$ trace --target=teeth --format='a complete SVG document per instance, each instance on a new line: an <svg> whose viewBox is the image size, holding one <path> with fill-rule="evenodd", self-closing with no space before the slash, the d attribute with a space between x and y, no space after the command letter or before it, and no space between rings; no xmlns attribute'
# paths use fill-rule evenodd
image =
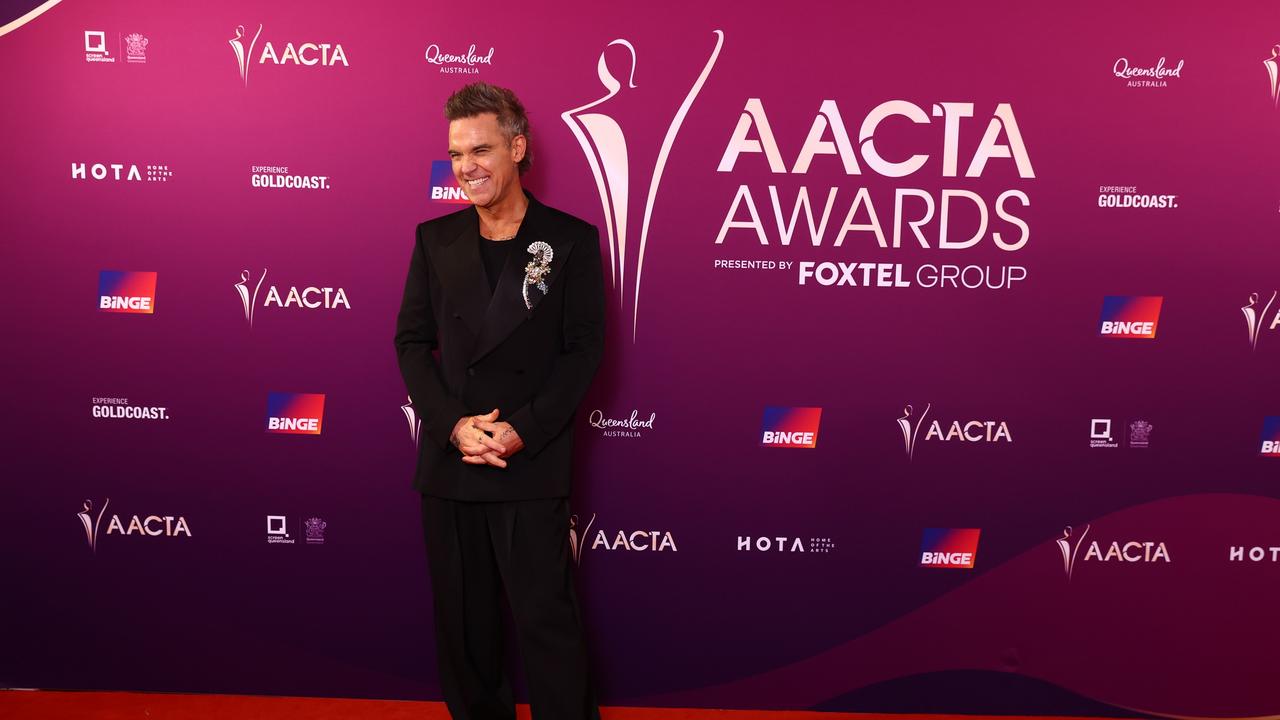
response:
<svg viewBox="0 0 1280 720"><path fill-rule="evenodd" d="M479 179L469 180L467 181L470 186L475 187L484 182L488 178L481 178Z"/></svg>

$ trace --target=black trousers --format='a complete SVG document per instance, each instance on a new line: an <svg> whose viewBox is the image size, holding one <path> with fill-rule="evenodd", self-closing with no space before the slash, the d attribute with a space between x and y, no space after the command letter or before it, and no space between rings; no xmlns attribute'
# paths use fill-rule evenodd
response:
<svg viewBox="0 0 1280 720"><path fill-rule="evenodd" d="M599 715L589 677L584 631L572 576L568 538L569 510L567 498L506 502L470 503L423 495L422 516L432 587L440 680L445 701L454 720L515 720L515 708L510 682L504 669L501 600L504 589L514 620L534 720L599 720Z"/></svg>

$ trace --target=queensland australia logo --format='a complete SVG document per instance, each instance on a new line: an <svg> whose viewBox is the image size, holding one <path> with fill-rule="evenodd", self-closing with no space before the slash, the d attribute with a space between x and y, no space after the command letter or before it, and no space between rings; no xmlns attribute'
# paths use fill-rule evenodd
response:
<svg viewBox="0 0 1280 720"><path fill-rule="evenodd" d="M99 275L98 308L100 312L143 314L153 314L155 310L157 272L103 270Z"/></svg>
<svg viewBox="0 0 1280 720"><path fill-rule="evenodd" d="M1060 557L1064 573L1068 580L1072 579L1081 562L1124 563L1128 564L1147 563L1171 563L1171 555L1165 542L1154 540L1105 540L1089 539L1091 525L1086 525L1081 528L1067 526L1062 532L1062 536L1055 541ZM1084 552L1083 557L1079 554L1083 548Z"/></svg>
<svg viewBox="0 0 1280 720"><path fill-rule="evenodd" d="M1163 56L1153 63L1144 65L1136 63L1132 63L1125 57L1118 58L1112 66L1113 75L1125 81L1126 86L1132 88L1166 88L1171 79L1181 79L1185 61L1179 58L1175 66Z"/></svg>
<svg viewBox="0 0 1280 720"><path fill-rule="evenodd" d="M424 56L428 63L439 68L439 72L445 74L479 74L481 67L492 67L495 49L491 47L486 51L477 51L477 46L472 43L467 50L458 52L442 50L440 45L433 43L426 48Z"/></svg>
<svg viewBox="0 0 1280 720"><path fill-rule="evenodd" d="M110 502L108 497L95 513L93 501L85 499L81 511L76 514L81 524L89 548L95 553L103 536L119 535L128 537L133 536L141 538L182 537L190 538L192 534L188 523L182 515L125 515L123 520L119 514L110 515L104 532L102 528L102 522Z"/></svg>
<svg viewBox="0 0 1280 720"><path fill-rule="evenodd" d="M923 533L919 567L959 569L971 569L975 566L981 530L974 528L951 529L935 528L926 528Z"/></svg>
<svg viewBox="0 0 1280 720"><path fill-rule="evenodd" d="M998 443L1014 441L1007 421L990 419L953 420L947 421L929 417L933 406L929 403L922 406L905 404L903 414L896 422L900 430L905 454L912 460L920 442Z"/></svg>
<svg viewBox="0 0 1280 720"><path fill-rule="evenodd" d="M591 427L601 431L602 437L629 438L639 438L644 434L653 430L656 419L656 412L651 412L646 416L641 415L639 411L633 409L629 416L619 417L606 416L603 411L596 409L591 412L588 417L588 423Z"/></svg>
<svg viewBox="0 0 1280 720"><path fill-rule="evenodd" d="M243 84L247 87L250 71L253 65L271 64L276 66L323 67L350 66L341 43L334 42L286 42L283 46L261 37L263 26L259 23L256 27L240 25L235 28L233 37L228 42L234 54Z"/></svg>
<svg viewBox="0 0 1280 720"><path fill-rule="evenodd" d="M326 175L302 174L291 172L289 166L265 165L252 165L250 171L250 187L265 189L320 190L331 190L330 177Z"/></svg>
<svg viewBox="0 0 1280 720"><path fill-rule="evenodd" d="M1259 455L1266 457L1280 457L1280 416L1269 416L1264 419L1260 442Z"/></svg>
<svg viewBox="0 0 1280 720"><path fill-rule="evenodd" d="M325 399L325 395L316 393L270 392L268 398L265 429L267 433L321 435Z"/></svg>
<svg viewBox="0 0 1280 720"><path fill-rule="evenodd" d="M816 448L822 411L821 407L765 407L763 418L760 443L762 447L801 448Z"/></svg>
<svg viewBox="0 0 1280 720"><path fill-rule="evenodd" d="M141 166L133 163L95 163L71 162L71 179L86 182L137 182L160 183L168 182L174 173L167 164L145 164Z"/></svg>
<svg viewBox="0 0 1280 720"><path fill-rule="evenodd" d="M159 406L148 406L131 404L128 398L108 397L92 397L91 416L96 419L117 419L147 421L158 420L167 420L171 417L168 413L168 408Z"/></svg>
<svg viewBox="0 0 1280 720"><path fill-rule="evenodd" d="M1163 296L1105 296L1099 323L1099 335L1105 337L1135 339L1155 339L1163 300Z"/></svg>
<svg viewBox="0 0 1280 720"><path fill-rule="evenodd" d="M458 182L450 160L436 160L431 163L430 182L430 200L435 203L458 204L467 204L471 202Z"/></svg>
<svg viewBox="0 0 1280 720"><path fill-rule="evenodd" d="M248 269L241 271L240 280L232 285L240 299L246 323L252 328L259 308L309 310L351 310L345 288L328 286L301 286L295 285L279 286L265 283L269 271L265 268L257 274Z"/></svg>

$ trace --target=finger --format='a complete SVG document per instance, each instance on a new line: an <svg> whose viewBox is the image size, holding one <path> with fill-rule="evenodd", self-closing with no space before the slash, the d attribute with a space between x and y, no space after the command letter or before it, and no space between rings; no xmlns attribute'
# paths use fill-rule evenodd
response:
<svg viewBox="0 0 1280 720"><path fill-rule="evenodd" d="M506 424L501 424L493 422L481 421L474 425L481 430L495 434L504 429Z"/></svg>
<svg viewBox="0 0 1280 720"><path fill-rule="evenodd" d="M487 436L482 436L479 441L489 450L495 451L499 454L506 453L506 448L502 444Z"/></svg>
<svg viewBox="0 0 1280 720"><path fill-rule="evenodd" d="M462 462L475 465L481 465L488 464L486 460L482 456L476 455L462 455L461 458Z"/></svg>
<svg viewBox="0 0 1280 720"><path fill-rule="evenodd" d="M506 461L491 452L481 456L484 460L490 464L504 469L507 465Z"/></svg>
<svg viewBox="0 0 1280 720"><path fill-rule="evenodd" d="M499 409L495 408L491 412L481 416L477 416L477 418L482 419L486 421L493 421L497 419L499 415Z"/></svg>
<svg viewBox="0 0 1280 720"><path fill-rule="evenodd" d="M459 449L466 455L478 456L491 451L491 448L481 444L477 443L475 444L463 444L459 446Z"/></svg>

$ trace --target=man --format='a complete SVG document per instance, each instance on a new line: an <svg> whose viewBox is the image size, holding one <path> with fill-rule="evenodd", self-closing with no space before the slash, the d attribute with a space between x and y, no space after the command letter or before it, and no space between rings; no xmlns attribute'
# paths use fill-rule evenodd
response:
<svg viewBox="0 0 1280 720"><path fill-rule="evenodd" d="M584 632L572 580L568 542L573 416L599 364L604 338L604 295L598 231L591 225L540 203L522 188L520 177L530 164L528 119L513 92L481 82L458 89L445 105L453 173L474 206L418 226L395 337L401 373L423 424L414 486L422 495L422 515L432 582L441 688L454 720L514 720L514 701L502 660L501 592L511 607L535 720L571 720L600 717L590 688Z"/></svg>

